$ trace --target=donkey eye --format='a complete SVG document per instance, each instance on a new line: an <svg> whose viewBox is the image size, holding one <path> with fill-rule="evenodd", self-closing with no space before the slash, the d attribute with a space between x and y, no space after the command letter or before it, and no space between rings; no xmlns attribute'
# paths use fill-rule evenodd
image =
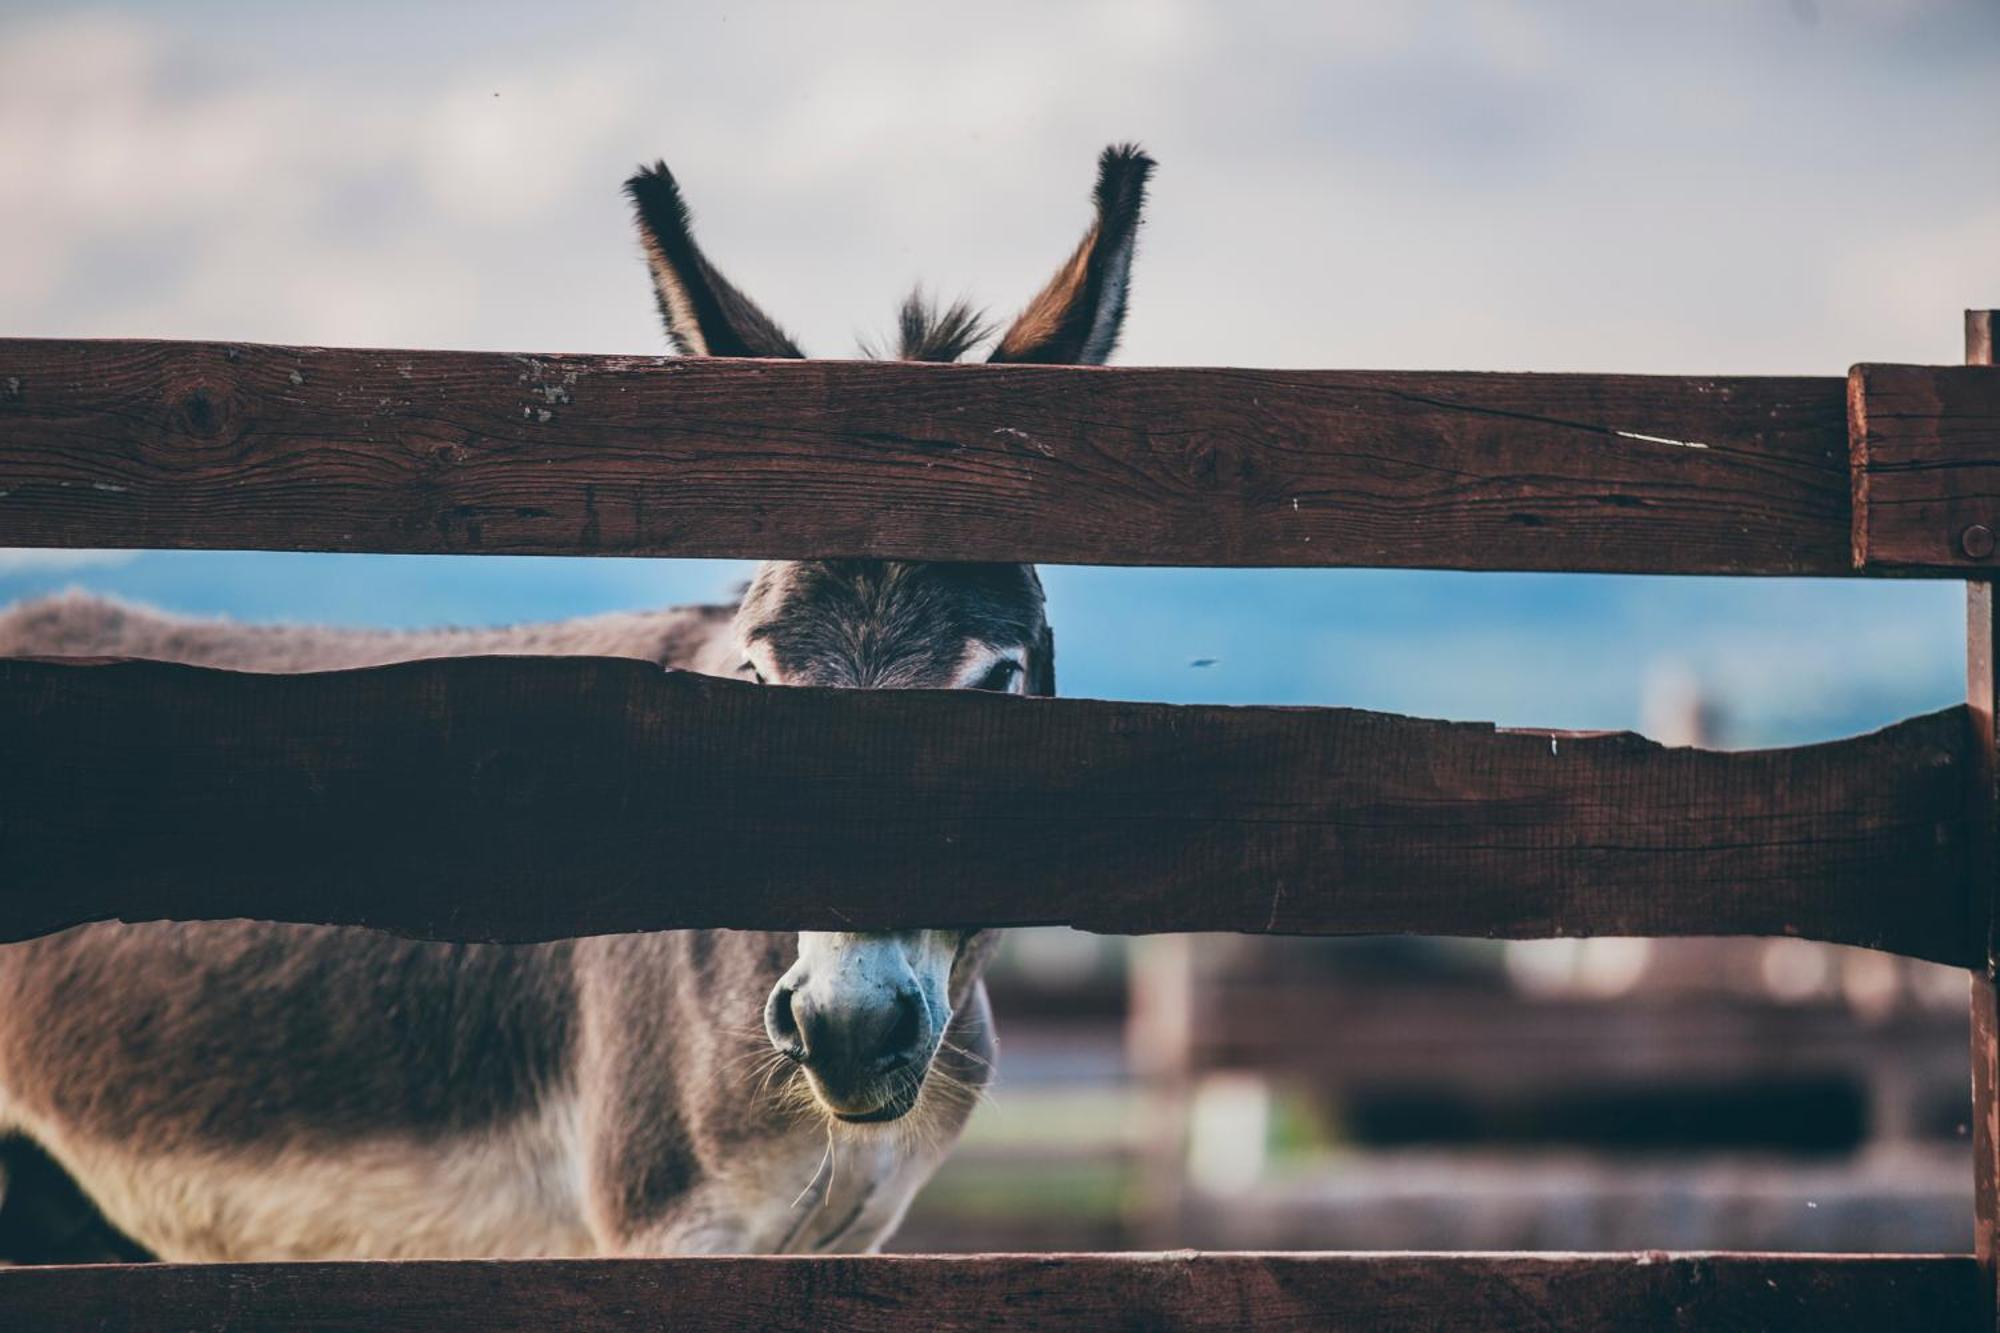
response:
<svg viewBox="0 0 2000 1333"><path fill-rule="evenodd" d="M972 688L992 692L1008 692L1021 669L1019 664L1010 659L1002 659L994 664Z"/></svg>
<svg viewBox="0 0 2000 1333"><path fill-rule="evenodd" d="M739 672L747 673L753 678L754 682L761 685L768 683L752 662L745 661L738 668Z"/></svg>

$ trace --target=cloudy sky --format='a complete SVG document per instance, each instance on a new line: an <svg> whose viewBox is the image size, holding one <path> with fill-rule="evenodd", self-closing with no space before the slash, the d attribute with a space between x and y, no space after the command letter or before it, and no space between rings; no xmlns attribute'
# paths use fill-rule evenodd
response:
<svg viewBox="0 0 2000 1333"><path fill-rule="evenodd" d="M1856 360L1955 361L1960 308L2000 304L2000 7L1982 0L1671 0L1667 3L814 5L36 4L0 5L0 333L557 351L663 350L616 187L635 162L664 156L685 181L715 259L819 354L849 355L916 279L1008 311L1037 287L1083 226L1093 153L1109 140L1139 138L1161 161L1122 360L1126 363L1836 374ZM1633 726L1647 679L1696 678L1747 742L1831 735L1951 701L1960 686L1956 587L1393 573L1055 570L1050 578L1068 692L1135 697L1333 703L1561 726ZM721 595L739 573L735 564L168 554L72 561L0 554L0 601L74 582L193 610L361 621L492 620Z"/></svg>

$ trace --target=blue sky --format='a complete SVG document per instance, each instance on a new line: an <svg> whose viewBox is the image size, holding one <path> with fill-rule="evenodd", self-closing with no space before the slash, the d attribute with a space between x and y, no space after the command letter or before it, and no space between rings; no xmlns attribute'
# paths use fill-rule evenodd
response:
<svg viewBox="0 0 2000 1333"><path fill-rule="evenodd" d="M1065 694L1194 702L1340 705L1522 725L1598 728L1638 727L1643 692L1662 677L1692 677L1722 712L1722 738L1733 744L1795 743L1851 733L1954 702L1962 695L1962 590L1957 583L1696 579L1325 570L1147 570L1058 567L1043 570L1057 631L1060 685ZM726 600L751 567L745 562L174 552L107 556L96 566L0 569L0 602L77 585L195 613L356 624L496 623L667 603Z"/></svg>
<svg viewBox="0 0 2000 1333"><path fill-rule="evenodd" d="M1511 3L917 6L378 4L0 5L0 333L607 352L663 348L616 187L634 162L664 155L685 180L714 258L819 353L839 356L884 327L914 279L1009 310L1032 293L1081 230L1092 155L1105 141L1142 138L1162 163L1135 281L1124 363L1839 374L1854 360L1954 361L1961 307L2000 303L2000 7L1974 0L1762 0L1582 5ZM1733 743L1790 742L1860 730L1958 697L1961 600L1955 585L1299 571L1048 570L1065 692L1174 700L1340 704L1572 728L1638 725L1649 680L1690 679L1722 710ZM202 613L363 623L487 622L725 596L743 567L724 563L169 553L74 558L0 553L0 601L75 584Z"/></svg>

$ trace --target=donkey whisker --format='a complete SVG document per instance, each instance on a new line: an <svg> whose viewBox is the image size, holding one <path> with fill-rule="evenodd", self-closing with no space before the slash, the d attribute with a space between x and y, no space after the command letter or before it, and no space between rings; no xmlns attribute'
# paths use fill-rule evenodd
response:
<svg viewBox="0 0 2000 1333"><path fill-rule="evenodd" d="M994 1069L992 1061L973 1051L947 1039L940 1042L941 1049L963 1059L971 1061L990 1071Z"/></svg>
<svg viewBox="0 0 2000 1333"><path fill-rule="evenodd" d="M832 1137L829 1133L825 1154L815 1168L812 1177L791 1203L790 1208L795 1211L818 1184L821 1172L830 1170L832 1159ZM829 1175L827 1197L831 1196L831 1179Z"/></svg>

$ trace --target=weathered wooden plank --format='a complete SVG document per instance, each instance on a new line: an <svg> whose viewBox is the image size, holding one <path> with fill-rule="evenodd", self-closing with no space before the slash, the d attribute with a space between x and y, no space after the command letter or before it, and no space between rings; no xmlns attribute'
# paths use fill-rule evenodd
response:
<svg viewBox="0 0 2000 1333"><path fill-rule="evenodd" d="M0 341L0 544L761 557L843 556L1163 565L1272 565L1850 575L1845 397L1839 379L1744 378L813 363L318 349L188 343Z"/></svg>
<svg viewBox="0 0 2000 1333"><path fill-rule="evenodd" d="M1693 1255L1283 1254L1182 1252L1165 1254L697 1258L654 1260L155 1265L0 1270L0 1322L17 1329L214 1329L571 1329L962 1330L1017 1328L1330 1330L1697 1330L1960 1329L1972 1326L1976 1274L1971 1256Z"/></svg>
<svg viewBox="0 0 2000 1333"><path fill-rule="evenodd" d="M2000 366L1942 367L1861 364L1850 371L1850 407L1854 497L1854 561L1864 571L1957 576L2000 570Z"/></svg>
<svg viewBox="0 0 2000 1333"><path fill-rule="evenodd" d="M1959 707L1855 739L1792 750L1734 753L1665 749L1633 735L1570 739L1347 710L1197 707L932 692L765 688L612 659L471 657L317 675L247 675L156 663L0 662L0 936L22 937L97 917L248 917L367 924L436 937L524 939L675 926L823 929L1063 923L1097 931L1411 932L1529 937L1560 935L1797 934L1960 963L1972 960L1964 869L1967 718Z"/></svg>
<svg viewBox="0 0 2000 1333"><path fill-rule="evenodd" d="M1974 737L1968 818L1969 934L1982 945L1971 965L1970 1006L1971 1123L1974 1173L1975 1248L1981 1270L1981 1292L1985 1305L1984 1328L2000 1328L2000 944L1995 943L2000 924L2000 844L2000 690L2000 677L1994 668L2000 659L2000 617L1996 617L1994 582L1983 580L1968 583L1968 704Z"/></svg>
<svg viewBox="0 0 2000 1333"><path fill-rule="evenodd" d="M2000 619L1996 619L1995 587L1991 574L1967 584L1967 700L1973 735L1969 812L1969 930L1982 947L1971 977L1970 1004L1975 1253L1980 1267L1981 1327L2000 1328L2000 728L1995 727L2000 715ZM1994 311L1967 311L1965 325L1965 349L1968 365L1995 366Z"/></svg>

